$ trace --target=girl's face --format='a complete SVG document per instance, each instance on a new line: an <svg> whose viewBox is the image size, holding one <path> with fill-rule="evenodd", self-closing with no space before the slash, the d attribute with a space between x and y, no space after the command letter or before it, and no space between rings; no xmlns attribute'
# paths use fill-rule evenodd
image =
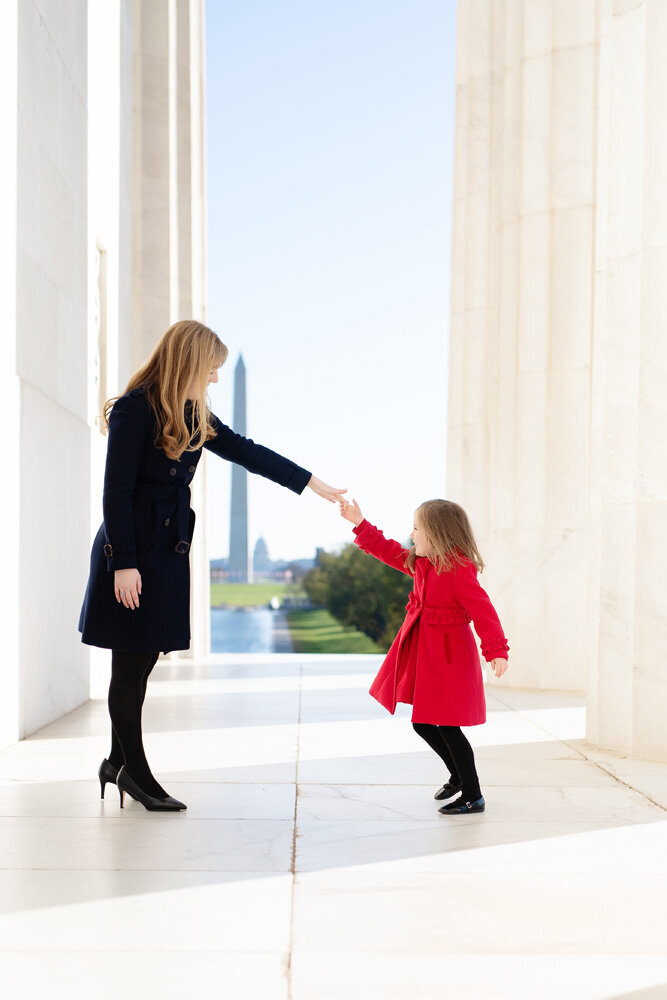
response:
<svg viewBox="0 0 667 1000"><path fill-rule="evenodd" d="M211 370L208 374L207 378L206 385L207 386L212 383L218 383L218 368ZM193 382L188 390L187 398L191 399L195 398L196 392L196 388Z"/></svg>
<svg viewBox="0 0 667 1000"><path fill-rule="evenodd" d="M418 516L415 514L413 529L410 535L411 540L415 546L416 554L418 557L423 556L428 556L430 553L430 548L425 535L419 524Z"/></svg>

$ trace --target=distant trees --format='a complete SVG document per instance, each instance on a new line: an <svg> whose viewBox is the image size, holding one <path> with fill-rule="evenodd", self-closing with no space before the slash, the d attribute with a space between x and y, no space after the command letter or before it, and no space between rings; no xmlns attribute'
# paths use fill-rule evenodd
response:
<svg viewBox="0 0 667 1000"><path fill-rule="evenodd" d="M307 570L298 562L290 562L286 568L286 572L290 572L292 581L296 583L300 582L306 574Z"/></svg>
<svg viewBox="0 0 667 1000"><path fill-rule="evenodd" d="M395 570L363 552L353 544L347 544L339 554L318 551L317 565L302 579L302 587L313 603L325 606L335 618L346 625L354 626L388 649L403 621L407 599L412 587L412 578Z"/></svg>

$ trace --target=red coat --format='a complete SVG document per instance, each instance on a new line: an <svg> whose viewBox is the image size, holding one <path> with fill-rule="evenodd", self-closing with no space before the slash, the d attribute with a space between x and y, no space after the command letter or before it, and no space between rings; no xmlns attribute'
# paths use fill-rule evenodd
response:
<svg viewBox="0 0 667 1000"><path fill-rule="evenodd" d="M482 643L482 653L487 661L497 658L507 659L508 645L498 616L488 596L477 580L477 569L469 560L450 571L438 573L428 557L417 557L414 564L414 574L410 574L404 563L408 551L396 541L385 538L379 529L365 520L354 530L357 546L390 566L414 577L414 585L406 609L406 617L370 689L370 694L393 715L397 702L413 704L412 722L441 725L472 726L486 722L486 708L480 660L474 636L469 624L471 620Z"/></svg>

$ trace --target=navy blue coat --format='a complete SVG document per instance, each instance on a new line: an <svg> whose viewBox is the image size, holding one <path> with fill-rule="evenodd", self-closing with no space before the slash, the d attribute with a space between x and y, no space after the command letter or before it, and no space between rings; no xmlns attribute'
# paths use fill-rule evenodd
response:
<svg viewBox="0 0 667 1000"><path fill-rule="evenodd" d="M103 520L92 546L89 576L78 624L82 643L107 648L138 651L168 651L190 648L190 582L189 549L196 517L190 506L190 485L202 451L184 452L179 461L172 460L153 443L157 431L154 415L143 388L137 388L117 399L110 413L103 495ZM203 446L219 456L301 494L310 480L311 473L280 455L232 431L212 413L211 419L218 435ZM137 567L143 581L138 608L129 609L117 601L114 592L114 570ZM185 406L186 421L191 429L190 403Z"/></svg>

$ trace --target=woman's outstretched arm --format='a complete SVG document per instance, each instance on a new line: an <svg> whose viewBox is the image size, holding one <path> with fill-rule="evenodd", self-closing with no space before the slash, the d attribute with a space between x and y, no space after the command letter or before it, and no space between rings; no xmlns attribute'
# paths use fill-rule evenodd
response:
<svg viewBox="0 0 667 1000"><path fill-rule="evenodd" d="M216 437L205 442L204 447L218 456L242 466L250 472L260 475L299 494L308 486L318 495L331 502L337 502L346 491L329 486L310 472L287 458L264 446L257 444L251 439L236 433L212 413L211 421L217 433Z"/></svg>

